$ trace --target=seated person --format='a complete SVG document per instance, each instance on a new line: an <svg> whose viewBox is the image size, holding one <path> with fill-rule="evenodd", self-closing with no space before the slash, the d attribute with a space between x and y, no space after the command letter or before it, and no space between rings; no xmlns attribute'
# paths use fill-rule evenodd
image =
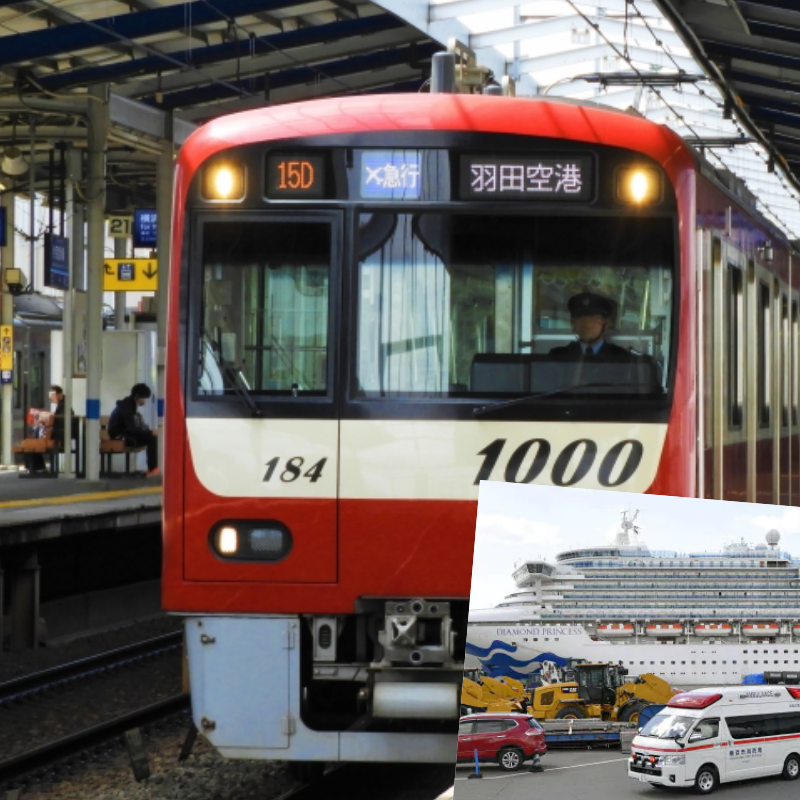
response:
<svg viewBox="0 0 800 800"><path fill-rule="evenodd" d="M108 434L111 439L122 439L128 447L146 446L147 467L146 478L157 478L160 474L158 467L158 438L145 422L139 410L153 394L147 384L139 383L133 386L130 395L118 401L109 418L107 429Z"/></svg>
<svg viewBox="0 0 800 800"><path fill-rule="evenodd" d="M50 403L56 405L55 410L46 421L37 421L35 428L37 437L45 438L48 427L52 427L52 439L55 443L54 447L56 452L63 452L63 447L65 424L65 397L62 387L56 384L52 384L49 393ZM46 471L44 456L40 453L25 454L25 463L29 473L41 473ZM77 439L77 419L73 417L72 432L72 437Z"/></svg>

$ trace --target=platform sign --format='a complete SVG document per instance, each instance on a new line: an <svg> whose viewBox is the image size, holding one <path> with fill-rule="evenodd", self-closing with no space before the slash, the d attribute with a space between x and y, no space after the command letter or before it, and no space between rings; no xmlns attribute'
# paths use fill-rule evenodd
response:
<svg viewBox="0 0 800 800"><path fill-rule="evenodd" d="M13 368L13 326L9 325L2 325L0 328L0 371L11 371Z"/></svg>
<svg viewBox="0 0 800 800"><path fill-rule="evenodd" d="M112 238L120 238L127 239L131 237L133 228L133 217L129 215L115 215L107 217L108 227L108 235Z"/></svg>
<svg viewBox="0 0 800 800"><path fill-rule="evenodd" d="M155 209L134 209L133 244L134 247L157 247L157 214Z"/></svg>
<svg viewBox="0 0 800 800"><path fill-rule="evenodd" d="M45 233L44 238L44 284L49 287L64 290L69 288L69 241L66 237L62 237L51 233Z"/></svg>
<svg viewBox="0 0 800 800"><path fill-rule="evenodd" d="M109 259L104 262L103 291L156 291L158 287L158 261L154 259Z"/></svg>

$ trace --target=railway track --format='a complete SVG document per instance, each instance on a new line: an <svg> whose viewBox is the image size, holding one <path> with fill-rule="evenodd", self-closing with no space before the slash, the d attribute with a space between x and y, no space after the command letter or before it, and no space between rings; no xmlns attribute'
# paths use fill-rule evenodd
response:
<svg viewBox="0 0 800 800"><path fill-rule="evenodd" d="M5 756L0 762L0 790L20 781L27 775L47 769L69 757L88 751L133 729L142 727L190 709L189 695L180 692L180 658L182 635L179 631L2 683L0 689L0 750ZM46 738L36 735L36 731L48 731ZM162 685L171 691L159 691Z"/></svg>
<svg viewBox="0 0 800 800"><path fill-rule="evenodd" d="M80 679L90 678L105 672L139 664L143 661L180 648L182 644L182 631L151 638L134 644L70 662L69 663L0 683L0 707L23 700Z"/></svg>
<svg viewBox="0 0 800 800"><path fill-rule="evenodd" d="M435 800L453 786L455 765L441 765L365 763L340 765L327 770L321 779L295 787L275 800L318 800L326 797L353 800Z"/></svg>

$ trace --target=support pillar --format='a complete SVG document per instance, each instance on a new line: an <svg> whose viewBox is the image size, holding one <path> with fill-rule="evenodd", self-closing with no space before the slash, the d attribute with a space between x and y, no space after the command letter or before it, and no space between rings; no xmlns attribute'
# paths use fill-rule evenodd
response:
<svg viewBox="0 0 800 800"><path fill-rule="evenodd" d="M13 464L12 446L13 442L13 385L5 384L0 387L0 463L7 465ZM2 249L2 268L15 267L15 193L9 189L2 194L2 206L5 210L6 216L6 245ZM13 305L13 297L9 291L3 275L0 281L0 324L7 325L13 325L14 310ZM20 380L21 376L17 375L15 379Z"/></svg>
<svg viewBox="0 0 800 800"><path fill-rule="evenodd" d="M165 378L165 361L171 240L172 227L171 220L174 164L173 151L172 119L170 115L166 128L167 136L163 143L163 149L157 158L157 190L156 195L157 229L158 279L157 306L157 370L157 391L159 442L159 466L164 467L164 447L163 424L166 389Z"/></svg>
<svg viewBox="0 0 800 800"><path fill-rule="evenodd" d="M61 383L66 398L65 411L66 415L75 409L73 394L74 356L74 297L76 285L83 286L84 249L83 220L82 206L77 200L75 185L82 181L82 152L70 146L65 155L65 196L64 201L67 219L71 220L71 227L69 232L70 248L70 264L68 288L64 295L64 301L62 319L62 361L63 365ZM63 478L75 478L68 446L71 437L65 434L65 454ZM78 453L82 451L84 431L79 430ZM71 416L69 421L65 420L65 433L71 430ZM83 461L80 455L77 461Z"/></svg>
<svg viewBox="0 0 800 800"><path fill-rule="evenodd" d="M37 553L33 551L19 554L14 560L13 566L8 570L11 594L11 652L17 652L36 648L39 616L39 586L40 570Z"/></svg>
<svg viewBox="0 0 800 800"><path fill-rule="evenodd" d="M0 567L0 658L2 657L5 632L5 625L4 621L5 617L4 596L4 573L2 567Z"/></svg>
<svg viewBox="0 0 800 800"><path fill-rule="evenodd" d="M115 330L118 331L125 330L126 292L117 290L114 294ZM114 238L114 259L125 259L128 255L128 240L124 238Z"/></svg>
<svg viewBox="0 0 800 800"><path fill-rule="evenodd" d="M107 85L98 85L89 87L89 95L94 98L88 105L89 134L88 139L87 184L88 250L87 256L88 276L87 311L86 424L86 479L97 480L100 474L100 430L99 426L100 410L100 387L101 369L104 248L106 166L106 151L110 122Z"/></svg>

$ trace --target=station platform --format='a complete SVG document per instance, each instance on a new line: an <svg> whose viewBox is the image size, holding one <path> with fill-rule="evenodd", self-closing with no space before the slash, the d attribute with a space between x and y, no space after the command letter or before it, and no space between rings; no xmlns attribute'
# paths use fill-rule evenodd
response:
<svg viewBox="0 0 800 800"><path fill-rule="evenodd" d="M136 563L136 543L158 541L161 519L162 493L161 478L117 477L93 481L64 478L21 478L17 470L0 470L0 644L5 639L4 627L10 626L10 646L12 650L34 649L43 639L41 613L48 617L50 630L72 631L95 624L97 619L110 619L115 608L122 616L133 614L139 608L158 607L157 580L152 593L156 601L133 594L126 586L119 591L89 592L80 597L68 609L63 603L46 613L40 599L40 574L45 565L51 575L58 574L63 560L64 580L70 575L70 554L86 552L86 542L93 541L92 551L102 550L107 558L121 552ZM11 601L10 614L4 606L4 593Z"/></svg>
<svg viewBox="0 0 800 800"><path fill-rule="evenodd" d="M21 479L15 470L0 471L0 547L39 541L57 536L80 533L105 527L120 528L156 524L161 520L161 478L123 477L90 481L83 479Z"/></svg>

